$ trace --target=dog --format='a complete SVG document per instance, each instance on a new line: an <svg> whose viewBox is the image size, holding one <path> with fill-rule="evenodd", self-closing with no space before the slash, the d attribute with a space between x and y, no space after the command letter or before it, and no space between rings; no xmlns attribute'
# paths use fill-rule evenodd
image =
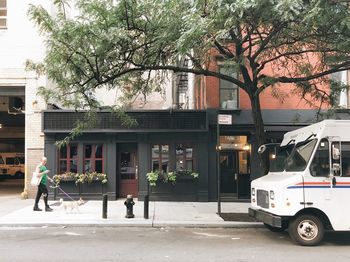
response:
<svg viewBox="0 0 350 262"><path fill-rule="evenodd" d="M81 198L77 201L64 201L62 197L60 200L61 205L60 206L65 209L63 210L67 213L70 212L71 214L74 210L78 213L80 213L79 206L83 205L85 203L83 199Z"/></svg>
<svg viewBox="0 0 350 262"><path fill-rule="evenodd" d="M21 195L21 199L24 199L22 200L28 199L28 192L26 188L24 188L23 192L19 195Z"/></svg>

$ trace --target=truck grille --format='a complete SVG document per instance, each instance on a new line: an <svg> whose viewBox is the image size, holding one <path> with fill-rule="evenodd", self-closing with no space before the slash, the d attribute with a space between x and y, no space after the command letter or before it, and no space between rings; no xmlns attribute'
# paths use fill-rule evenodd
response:
<svg viewBox="0 0 350 262"><path fill-rule="evenodd" d="M257 205L263 208L269 208L269 198L268 191L262 190L257 190Z"/></svg>

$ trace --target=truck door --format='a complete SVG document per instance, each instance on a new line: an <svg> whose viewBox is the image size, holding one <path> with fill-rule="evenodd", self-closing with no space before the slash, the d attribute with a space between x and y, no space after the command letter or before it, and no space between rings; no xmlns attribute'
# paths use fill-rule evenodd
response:
<svg viewBox="0 0 350 262"><path fill-rule="evenodd" d="M325 203L327 204L327 208L330 212L328 216L331 220L334 230L350 230L350 207L345 203L350 196L350 142L340 142L340 139L336 137L332 137L330 140L330 146L331 152L330 156L331 162L331 173L328 179L330 187L329 188L329 200Z"/></svg>
<svg viewBox="0 0 350 262"><path fill-rule="evenodd" d="M310 176L305 176L304 184L305 200L305 208L315 208L320 210L326 214L330 220L334 230L350 230L350 208L344 203L350 196L350 142L341 143L339 137L329 137L321 139L309 168Z"/></svg>
<svg viewBox="0 0 350 262"><path fill-rule="evenodd" d="M326 208L325 202L330 200L330 170L331 172L330 163L330 143L328 138L323 138L319 143L317 148L314 154L312 161L310 165L309 170L310 175L305 175L304 180L305 208L317 208L323 210Z"/></svg>

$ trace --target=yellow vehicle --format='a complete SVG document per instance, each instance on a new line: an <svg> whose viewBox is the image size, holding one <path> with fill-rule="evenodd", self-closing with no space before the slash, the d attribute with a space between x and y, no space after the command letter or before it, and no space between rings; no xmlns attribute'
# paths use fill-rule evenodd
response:
<svg viewBox="0 0 350 262"><path fill-rule="evenodd" d="M24 168L25 170L24 163L24 154L22 153L0 153L0 176L7 175L8 175L12 177L20 177L20 178L24 177Z"/></svg>

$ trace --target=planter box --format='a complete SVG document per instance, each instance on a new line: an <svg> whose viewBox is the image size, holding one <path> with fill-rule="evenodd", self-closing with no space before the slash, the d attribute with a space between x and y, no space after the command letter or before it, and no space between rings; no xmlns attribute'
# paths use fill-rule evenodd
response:
<svg viewBox="0 0 350 262"><path fill-rule="evenodd" d="M60 188L71 197L74 199L81 197L86 198L84 197L95 199L101 198L104 192L105 184L102 184L102 180L94 180L90 183L86 183L82 184L81 183L75 184L76 180L74 179L62 179L60 183ZM66 194L64 194L59 188L55 188L57 189L54 189L54 201L58 198L68 198Z"/></svg>
<svg viewBox="0 0 350 262"><path fill-rule="evenodd" d="M155 201L153 200L174 201L197 201L197 185L192 176L192 179L187 178L181 179L176 181L177 184L165 183L158 181L156 186L150 187L150 200Z"/></svg>
<svg viewBox="0 0 350 262"><path fill-rule="evenodd" d="M193 176L189 175L177 175L176 180L178 182L182 182L186 181L197 182L198 178L194 178Z"/></svg>

